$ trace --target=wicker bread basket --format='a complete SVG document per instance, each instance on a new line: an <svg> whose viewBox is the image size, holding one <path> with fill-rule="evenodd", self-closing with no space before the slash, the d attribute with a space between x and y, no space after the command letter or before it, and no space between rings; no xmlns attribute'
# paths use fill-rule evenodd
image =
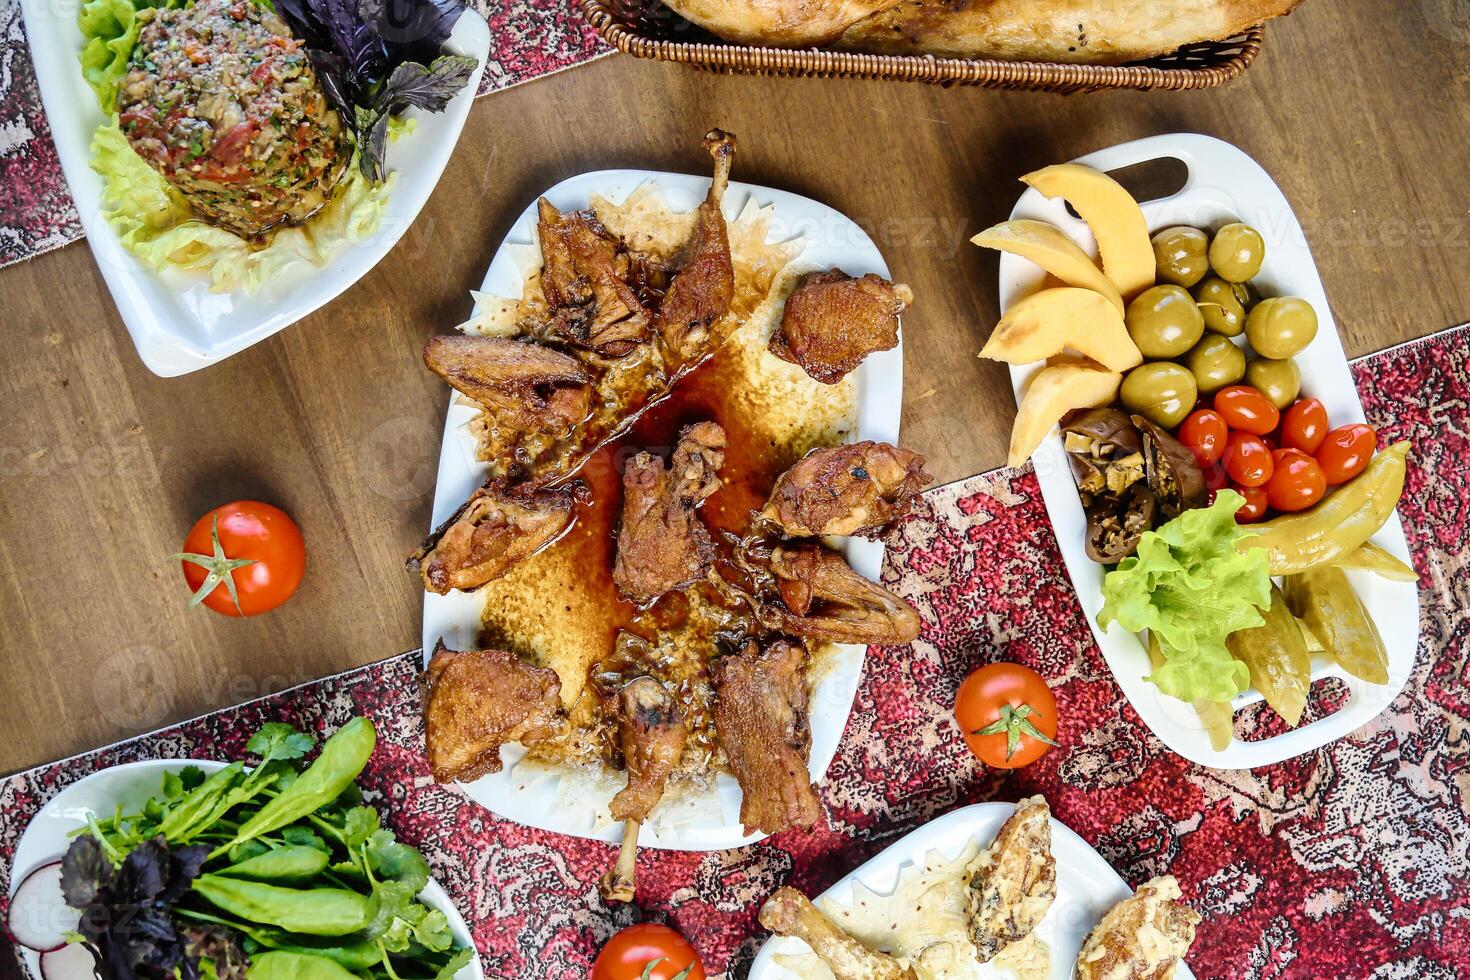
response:
<svg viewBox="0 0 1470 980"><path fill-rule="evenodd" d="M1122 66L1103 66L867 54L813 49L795 50L755 47L724 42L673 13L658 0L581 0L587 18L605 40L621 51L636 57L676 63L711 72L809 77L858 77L1006 89L1036 90L1070 94L1108 89L1169 90L1203 89L1222 85L1243 73L1259 53L1263 30L1257 27L1229 39L1190 44L1169 55Z"/></svg>

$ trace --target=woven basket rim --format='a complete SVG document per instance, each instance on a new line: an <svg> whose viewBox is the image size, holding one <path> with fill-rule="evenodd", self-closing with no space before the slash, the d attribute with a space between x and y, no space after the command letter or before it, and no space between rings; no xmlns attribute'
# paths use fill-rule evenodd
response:
<svg viewBox="0 0 1470 980"><path fill-rule="evenodd" d="M1222 60L1217 64L1194 66L1159 66L1144 64L1112 66L973 58L947 58L930 55L893 55L811 49L764 48L738 44L675 41L645 35L614 13L608 0L580 0L585 16L602 37L617 50L635 57L670 62L712 71L818 77L854 77L938 83L970 84L1064 92L1105 89L1202 89L1224 84L1240 76L1257 57L1265 34L1259 25L1228 39L1182 46L1180 51L1214 48Z"/></svg>

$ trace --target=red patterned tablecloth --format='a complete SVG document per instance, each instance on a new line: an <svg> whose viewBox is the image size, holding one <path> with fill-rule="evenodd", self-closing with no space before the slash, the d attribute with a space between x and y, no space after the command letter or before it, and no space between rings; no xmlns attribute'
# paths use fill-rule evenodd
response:
<svg viewBox="0 0 1470 980"><path fill-rule="evenodd" d="M794 831L746 848L710 853L647 851L640 860L640 907L604 908L594 884L612 858L612 846L525 828L503 820L431 781L422 763L416 652L0 781L0 895L9 894L10 854L30 815L61 787L102 766L148 757L235 757L259 722L279 718L322 731L365 711L381 726L382 744L363 780L399 834L422 848L470 923L490 978L584 978L599 946L617 928L641 919L667 919L693 940L713 976L741 977L763 938L753 916L760 900L782 882L818 892L902 834L958 805L1043 792L1059 818L1083 836L1133 884L1167 871L1179 877L1187 901L1205 916L1188 962L1199 977L1448 978L1470 974L1470 510L1470 331L1464 327L1361 360L1354 366L1368 414L1385 440L1413 439L1416 450L1401 508L1423 587L1419 656L1409 685L1378 719L1334 744L1283 764L1248 772L1205 770L1170 753L1140 724L1101 659L1063 572L1034 478L1029 471L1000 470L936 489L892 539L884 579L919 605L927 626L912 648L874 648L839 752L821 787L828 825L809 835ZM977 666L1000 658L1030 664L1049 677L1061 708L1060 748L1017 774L986 772L969 757L949 716L958 681Z"/></svg>
<svg viewBox="0 0 1470 980"><path fill-rule="evenodd" d="M19 0L0 0L0 268L82 238L82 230L65 182L41 103L22 20ZM491 56L479 88L482 95L566 69L611 51L583 19L572 0L466 0L486 17L491 31Z"/></svg>

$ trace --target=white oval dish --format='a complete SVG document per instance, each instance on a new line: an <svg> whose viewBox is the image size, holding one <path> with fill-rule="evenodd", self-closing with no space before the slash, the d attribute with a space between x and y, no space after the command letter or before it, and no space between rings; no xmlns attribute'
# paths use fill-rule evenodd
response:
<svg viewBox="0 0 1470 980"><path fill-rule="evenodd" d="M727 218L739 214L748 200L773 207L770 240L805 237L806 249L794 260L803 267L840 268L856 277L869 272L888 278L889 271L875 244L857 224L830 207L788 192L731 181L723 201ZM524 751L510 744L502 750L506 769L462 785L468 796L499 815L526 825L591 839L620 841L623 826L606 818L607 803L618 787L605 786L578 805L567 805L554 778L528 782L514 770ZM710 177L636 170L607 170L578 175L559 183L542 194L561 211L587 208L594 193L618 204L643 183L655 180L674 211L692 210L705 198ZM861 676L864 647L841 645L813 689L810 714L813 740L809 768L813 780L820 780L834 756ZM679 825L661 825L658 812L640 829L640 846L688 850L714 850L740 846L763 838L762 834L745 834L738 820L740 790L733 778L721 773L708 795L709 818ZM902 402L902 343L898 347L870 355L855 372L857 423L854 439L897 442ZM485 466L475 459L475 443L465 427L477 412L451 397L446 419L432 515L432 527L444 522L485 480ZM443 596L425 592L422 640L427 656L441 638L453 649L472 649L480 629L485 598L477 593L454 592ZM536 214L534 201L514 223L491 262L480 291L498 296L519 297L523 289L523 272L514 259L512 246L535 243ZM842 549L853 569L876 581L882 569L883 544L850 537Z"/></svg>
<svg viewBox="0 0 1470 980"><path fill-rule="evenodd" d="M1050 978L1064 980L1073 976L1073 964L1090 930L1109 908L1133 894L1125 881L1085 840L1052 817L1052 850L1056 865L1057 897L1035 933L1050 947ZM879 895L891 895L898 883L900 871L909 866L922 867L930 852L937 852L947 860L958 859L972 841L986 847L1015 809L1012 803L984 802L955 810L914 830L834 884L819 897L850 905L855 883ZM810 950L803 941L789 937L769 938L754 960L747 980L791 980L794 974L777 963L777 957L801 954ZM1013 975L990 964L976 966L975 977L1008 977ZM1175 980L1190 980L1194 976L1183 962L1176 967Z"/></svg>
<svg viewBox="0 0 1470 980"><path fill-rule="evenodd" d="M1141 639L1114 622L1106 633L1097 626L1105 569L1084 554L1085 518L1059 433L1054 429L1032 459L1065 564L1095 638L1116 679L1142 720L1170 749L1198 764L1223 769L1251 768L1276 763L1320 747L1365 724L1387 707L1403 688L1413 668L1418 639L1419 602L1416 584L1391 582L1366 572L1349 572L1353 586L1380 628L1388 651L1388 683L1375 686L1352 677L1325 656L1314 657L1312 680L1336 676L1347 686L1348 698L1338 711L1277 736L1253 742L1234 741L1223 751L1214 751L1192 707L1162 693L1142 678L1151 670ZM1235 219L1259 229L1266 241L1266 262L1254 282L1265 296L1292 295L1307 298L1319 315L1320 329L1312 344L1296 358L1302 372L1302 393L1322 400L1333 427L1365 419L1330 307L1304 233L1282 192L1260 165L1236 147L1215 138L1196 134L1168 134L1126 143L1073 160L1107 172L1159 159L1176 158L1189 169L1186 184L1171 197L1141 203L1151 233L1176 223L1212 229ZM1049 200L1030 188L1019 199L1010 217L1044 220L1061 229L1092 255L1096 244L1086 224L1071 215L1062 199ZM1040 287L1045 273L1028 260L1002 253L999 270L1001 312ZM1406 562L1412 562L1397 512L1372 540ZM1040 364L1010 368L1017 399ZM1236 710L1262 698L1254 687L1235 699Z"/></svg>
<svg viewBox="0 0 1470 980"><path fill-rule="evenodd" d="M89 816L104 817L112 815L120 804L127 811L133 811L161 792L162 775L193 765L208 774L225 767L224 763L212 760L162 759L126 763L90 774L58 793L34 816L19 839L11 863L11 895L33 870L61 858L76 831L86 828ZM418 897L425 904L446 914L456 943L473 948L474 944L467 926L449 894L432 878ZM454 980L485 980L478 951L470 963L456 974ZM41 978L38 953L18 946L22 960L33 978Z"/></svg>
<svg viewBox="0 0 1470 980"><path fill-rule="evenodd" d="M386 162L397 177L384 205L378 230L362 242L346 245L322 267L295 268L254 292L211 293L207 281L176 276L160 277L127 250L102 215L103 178L92 169L91 140L96 129L106 121L77 61L85 39L76 25L77 3L22 0L23 15L42 99L58 155L93 255L143 362L154 373L168 378L198 370L259 342L323 306L369 272L407 230L433 191L459 138L488 58L490 35L485 18L469 7L456 23L445 50L476 57L478 64L468 84L441 113L408 110L417 128L390 145Z"/></svg>

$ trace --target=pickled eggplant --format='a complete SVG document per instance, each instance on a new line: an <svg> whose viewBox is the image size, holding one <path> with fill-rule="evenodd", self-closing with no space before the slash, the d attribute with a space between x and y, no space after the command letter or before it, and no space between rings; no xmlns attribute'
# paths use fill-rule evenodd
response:
<svg viewBox="0 0 1470 980"><path fill-rule="evenodd" d="M1376 625L1352 588L1346 573L1336 565L1320 565L1284 579L1283 589L1290 611L1305 623L1332 658L1348 673L1370 683L1382 684L1388 681L1387 652Z"/></svg>
<svg viewBox="0 0 1470 980"><path fill-rule="evenodd" d="M1062 435L1088 522L1085 545L1089 559L1102 564L1113 564L1133 553L1143 533L1153 527L1158 510L1156 497L1147 485L1141 435L1125 414L1115 409L1091 409L1073 412L1062 420Z"/></svg>
<svg viewBox="0 0 1470 980"><path fill-rule="evenodd" d="M1142 434L1144 470L1148 485L1158 500L1159 511L1165 519L1173 519L1185 510L1206 506L1210 500L1204 475L1194 454L1166 431L1142 416L1134 415L1132 421Z"/></svg>
<svg viewBox="0 0 1470 980"><path fill-rule="evenodd" d="M1264 615L1265 622L1261 626L1233 633L1225 641L1232 656L1248 665L1252 685L1261 692L1268 704L1292 727L1299 723L1310 688L1311 657L1301 627L1293 615L1281 590L1274 585L1271 589L1271 605Z"/></svg>
<svg viewBox="0 0 1470 980"><path fill-rule="evenodd" d="M1192 705L1198 714L1214 750L1223 751L1231 744L1233 737L1233 710L1230 702L1194 701ZM1165 658L1153 633L1148 632L1146 645L1152 668L1156 670L1163 666Z"/></svg>

